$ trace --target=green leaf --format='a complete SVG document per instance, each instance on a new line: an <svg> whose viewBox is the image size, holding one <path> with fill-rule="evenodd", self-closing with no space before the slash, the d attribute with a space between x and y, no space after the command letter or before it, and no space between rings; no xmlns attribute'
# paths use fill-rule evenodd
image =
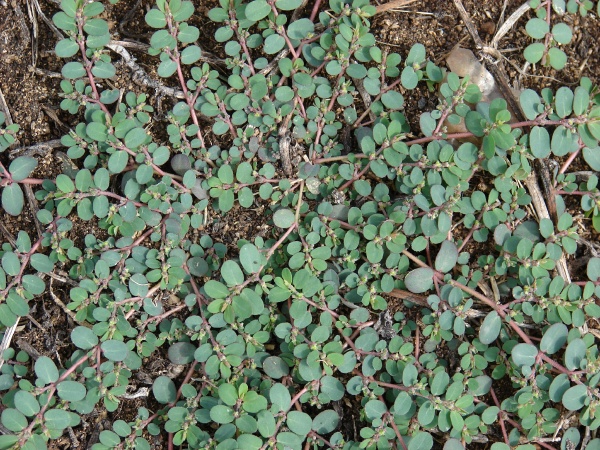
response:
<svg viewBox="0 0 600 450"><path fill-rule="evenodd" d="M230 286L235 286L243 284L245 278L243 273L239 266L236 262L231 260L226 260L223 264L221 268L221 274L226 283Z"/></svg>
<svg viewBox="0 0 600 450"><path fill-rule="evenodd" d="M404 103L404 98L400 93L396 91L390 90L382 95L381 98L382 103L389 109L393 110L397 110L401 109Z"/></svg>
<svg viewBox="0 0 600 450"><path fill-rule="evenodd" d="M129 158L129 154L125 151L117 150L109 157L108 164L108 169L113 173L120 173L126 168Z"/></svg>
<svg viewBox="0 0 600 450"><path fill-rule="evenodd" d="M167 78L173 75L177 70L177 62L170 59L166 59L161 62L158 67L157 72L160 77Z"/></svg>
<svg viewBox="0 0 600 450"><path fill-rule="evenodd" d="M146 23L150 26L154 28L162 28L166 27L167 21L164 13L157 9L151 9L146 13L145 17Z"/></svg>
<svg viewBox="0 0 600 450"><path fill-rule="evenodd" d="M189 270L191 275L199 277L204 276L209 273L209 268L207 263L205 259L201 257L192 257L187 262L187 266Z"/></svg>
<svg viewBox="0 0 600 450"><path fill-rule="evenodd" d="M86 327L82 326L76 326L71 333L71 341L79 348L84 350L88 350L94 348L98 343L98 338L96 334L90 329Z"/></svg>
<svg viewBox="0 0 600 450"><path fill-rule="evenodd" d="M560 49L556 47L551 47L548 52L548 61L550 66L556 70L560 70L564 68L567 62L567 56L565 52Z"/></svg>
<svg viewBox="0 0 600 450"><path fill-rule="evenodd" d="M138 147L143 144L147 143L149 141L149 137L146 132L143 128L132 128L126 135L124 140L125 144L129 149L133 149Z"/></svg>
<svg viewBox="0 0 600 450"><path fill-rule="evenodd" d="M92 139L99 142L105 142L108 135L107 130L108 132L107 126L101 123L97 122L90 122L86 127L86 134Z"/></svg>
<svg viewBox="0 0 600 450"><path fill-rule="evenodd" d="M540 350L544 352L549 355L553 354L560 350L567 341L568 333L567 326L562 323L556 323L552 325L545 331L540 343Z"/></svg>
<svg viewBox="0 0 600 450"><path fill-rule="evenodd" d="M271 12L271 8L266 0L254 0L247 4L245 10L245 14L247 19L255 22L261 20L267 16Z"/></svg>
<svg viewBox="0 0 600 450"><path fill-rule="evenodd" d="M129 280L128 285L130 293L134 296L140 297L144 297L148 292L149 288L149 284L147 278L142 274L138 273L131 276Z"/></svg>
<svg viewBox="0 0 600 450"><path fill-rule="evenodd" d="M433 439L430 433L421 431L420 431L413 435L408 444L408 450L430 450L433 446Z"/></svg>
<svg viewBox="0 0 600 450"><path fill-rule="evenodd" d="M569 370L576 370L580 369L581 363L586 357L587 347L585 343L582 339L573 339L568 345L565 351L564 359L565 365Z"/></svg>
<svg viewBox="0 0 600 450"><path fill-rule="evenodd" d="M67 38L68 39L63 39L58 42L55 47L55 52L57 56L63 58L67 58L71 57L76 54L79 50L79 46L73 39Z"/></svg>
<svg viewBox="0 0 600 450"><path fill-rule="evenodd" d="M429 268L418 268L409 272L406 276L404 281L407 289L411 292L416 293L422 293L427 291L433 287L433 283L434 271Z"/></svg>
<svg viewBox="0 0 600 450"><path fill-rule="evenodd" d="M65 410L59 409L48 409L44 414L45 426L50 429L61 430L65 429L71 425L71 416L69 412Z"/></svg>
<svg viewBox="0 0 600 450"><path fill-rule="evenodd" d="M551 153L550 137L547 129L543 127L536 126L533 127L529 136L531 152L537 158L545 158Z"/></svg>
<svg viewBox="0 0 600 450"><path fill-rule="evenodd" d="M101 36L109 33L108 22L102 19L94 18L96 19L89 19L85 21L83 28L86 33L91 36Z"/></svg>
<svg viewBox="0 0 600 450"><path fill-rule="evenodd" d="M1 261L2 263L2 267L7 274L11 276L15 276L19 274L21 266L21 263L19 258L15 253L11 252L6 252L2 257Z"/></svg>
<svg viewBox="0 0 600 450"><path fill-rule="evenodd" d="M525 343L520 343L515 346L512 350L512 357L514 362L519 366L532 366L535 362L538 353L538 349L534 345Z"/></svg>
<svg viewBox="0 0 600 450"><path fill-rule="evenodd" d="M218 389L218 395L220 400L224 403L229 406L234 406L238 399L238 394L237 390L233 385L224 383L225 384L220 385Z"/></svg>
<svg viewBox="0 0 600 450"><path fill-rule="evenodd" d="M483 344L490 345L496 340L499 335L501 328L502 322L501 318L496 311L491 311L486 317L482 323L480 327L479 334L479 339Z"/></svg>
<svg viewBox="0 0 600 450"><path fill-rule="evenodd" d="M287 34L289 38L298 40L306 38L310 34L314 33L314 24L309 18L303 18L290 23L287 29Z"/></svg>
<svg viewBox="0 0 600 450"><path fill-rule="evenodd" d="M12 408L8 408L1 412L0 420L4 426L10 431L17 433L24 429L27 426L28 422L25 416L19 411Z"/></svg>
<svg viewBox="0 0 600 450"><path fill-rule="evenodd" d="M302 0L277 0L275 3L276 7L280 10L289 11L297 9L302 3Z"/></svg>
<svg viewBox="0 0 600 450"><path fill-rule="evenodd" d="M524 113L527 119L533 120L543 111L543 107L541 99L538 94L534 91L530 89L526 89L520 93L520 103Z"/></svg>
<svg viewBox="0 0 600 450"><path fill-rule="evenodd" d="M176 342L169 347L168 354L170 361L174 364L181 365L188 364L194 360L194 353L197 347L189 342Z"/></svg>
<svg viewBox="0 0 600 450"><path fill-rule="evenodd" d="M263 49L265 53L269 55L277 53L285 46L285 39L281 36L277 34L272 34L265 39Z"/></svg>
<svg viewBox="0 0 600 450"><path fill-rule="evenodd" d="M262 263L262 257L259 251L255 245L251 244L244 244L240 250L239 258L243 268L246 272L251 274L258 273L261 267Z"/></svg>
<svg viewBox="0 0 600 450"><path fill-rule="evenodd" d="M572 38L572 30L567 24L563 23L558 23L553 26L552 31L553 38L560 44L564 45L569 44Z"/></svg>
<svg viewBox="0 0 600 450"><path fill-rule="evenodd" d="M19 435L7 434L5 435L0 435L0 449L3 449L2 450L11 448L19 441L20 437Z"/></svg>
<svg viewBox="0 0 600 450"><path fill-rule="evenodd" d="M174 381L169 378L165 376L160 376L155 379L153 384L152 389L154 396L158 402L162 404L166 404L172 402L176 399L176 394L177 392Z"/></svg>
<svg viewBox="0 0 600 450"><path fill-rule="evenodd" d="M56 179L56 183L57 189L61 192L66 193L70 193L74 191L75 189L75 185L72 179L66 175L64 174L59 174Z"/></svg>
<svg viewBox="0 0 600 450"><path fill-rule="evenodd" d="M195 45L193 45L185 48L181 53L181 62L184 64L189 65L194 63L198 61L201 57L201 51L199 47Z"/></svg>
<svg viewBox="0 0 600 450"><path fill-rule="evenodd" d="M274 435L276 430L276 422L272 412L267 410L263 410L258 413L257 418L257 426L259 432L263 437L268 438Z"/></svg>
<svg viewBox="0 0 600 450"><path fill-rule="evenodd" d="M106 358L112 361L116 361L117 362L125 360L128 355L129 351L128 347L124 342L116 340L109 340L102 342L101 347L103 353Z"/></svg>
<svg viewBox="0 0 600 450"><path fill-rule="evenodd" d="M111 78L116 75L116 71L115 67L111 63L99 60L101 61L97 61L92 68L92 73L95 77L100 78Z"/></svg>
<svg viewBox="0 0 600 450"><path fill-rule="evenodd" d="M270 377L275 379L279 379L289 374L289 367L285 361L281 358L277 356L268 356L263 362L263 369L265 373Z"/></svg>
<svg viewBox="0 0 600 450"><path fill-rule="evenodd" d="M32 417L40 411L40 405L36 398L30 393L26 391L20 390L15 393L14 399L14 403L17 409L27 417Z"/></svg>
<svg viewBox="0 0 600 450"><path fill-rule="evenodd" d="M221 299L226 298L229 294L229 289L223 284L217 281L213 280L209 280L204 286L204 288L208 296L214 299Z"/></svg>
<svg viewBox="0 0 600 450"><path fill-rule="evenodd" d="M290 408L291 404L291 396L287 387L279 383L275 383L271 388L269 392L269 397L272 403L277 406L279 411L286 411Z"/></svg>
<svg viewBox="0 0 600 450"><path fill-rule="evenodd" d="M57 391L59 396L62 400L76 402L84 399L86 395L86 389L84 385L75 381L67 380L60 382L57 386Z"/></svg>
<svg viewBox="0 0 600 450"><path fill-rule="evenodd" d="M582 151L583 157L586 162L593 170L600 171L600 147L590 148L585 146Z"/></svg>
<svg viewBox="0 0 600 450"><path fill-rule="evenodd" d="M34 370L39 381L45 384L53 383L57 381L59 377L59 373L57 368L53 361L49 357L41 356L35 363Z"/></svg>
<svg viewBox="0 0 600 450"><path fill-rule="evenodd" d="M450 241L446 240L442 242L439 252L436 257L435 264L435 269L443 273L447 273L454 268L458 259L458 250L456 244Z"/></svg>
<svg viewBox="0 0 600 450"><path fill-rule="evenodd" d="M539 18L533 18L527 22L526 26L526 30L529 35L530 36L535 39L543 39L549 31L549 26L546 21Z"/></svg>
<svg viewBox="0 0 600 450"><path fill-rule="evenodd" d="M217 405L210 409L210 416L211 420L219 424L224 424L232 422L234 419L234 413L233 409L227 406L223 405Z"/></svg>
<svg viewBox="0 0 600 450"><path fill-rule="evenodd" d="M182 1L180 8L176 9L176 11L173 11L173 19L177 22L182 22L187 20L193 15L194 11L194 7L192 2L188 1Z"/></svg>
<svg viewBox="0 0 600 450"><path fill-rule="evenodd" d="M5 187L2 191L1 202L2 206L7 214L14 216L18 216L22 212L24 204L24 196L20 186L16 183L12 183Z"/></svg>
<svg viewBox="0 0 600 450"><path fill-rule="evenodd" d="M587 400L589 396L588 391L588 387L584 384L580 384L572 387L567 390L564 394L562 400L564 407L570 411L576 411L580 409L585 405Z"/></svg>
<svg viewBox="0 0 600 450"><path fill-rule="evenodd" d="M534 43L526 47L523 54L526 60L531 63L534 64L538 62L542 59L545 49L544 43Z"/></svg>
<svg viewBox="0 0 600 450"><path fill-rule="evenodd" d="M177 36L178 40L182 43L190 43L194 42L199 39L199 35L200 33L198 28L194 26L182 26L185 24L181 24L179 32Z"/></svg>
<svg viewBox="0 0 600 450"><path fill-rule="evenodd" d="M274 213L273 218L274 224L278 227L283 229L287 229L291 227L295 222L295 214L292 210L285 208L281 208Z"/></svg>
<svg viewBox="0 0 600 450"><path fill-rule="evenodd" d="M22 281L23 287L31 294L35 295L39 295L45 291L46 286L44 281L36 275L27 274L23 276Z"/></svg>
<svg viewBox="0 0 600 450"><path fill-rule="evenodd" d="M311 430L313 421L309 415L303 412L297 411L290 411L287 415L286 423L289 429L293 432L301 436L306 436Z"/></svg>
<svg viewBox="0 0 600 450"><path fill-rule="evenodd" d="M337 412L333 410L325 410L320 413L313 419L312 424L312 430L316 432L321 435L325 435L334 431L337 427L339 423L339 416Z"/></svg>
<svg viewBox="0 0 600 450"><path fill-rule="evenodd" d="M63 76L68 79L72 79L79 78L83 77L85 74L85 70L80 62L76 61L73 61L68 63L63 66L61 72Z"/></svg>
<svg viewBox="0 0 600 450"><path fill-rule="evenodd" d="M402 86L406 89L413 90L418 84L419 78L413 67L408 66L404 68L402 72L401 79Z"/></svg>
<svg viewBox="0 0 600 450"><path fill-rule="evenodd" d="M41 273L49 273L53 271L54 265L48 256L40 253L36 253L31 256L30 261L31 266L36 270Z"/></svg>

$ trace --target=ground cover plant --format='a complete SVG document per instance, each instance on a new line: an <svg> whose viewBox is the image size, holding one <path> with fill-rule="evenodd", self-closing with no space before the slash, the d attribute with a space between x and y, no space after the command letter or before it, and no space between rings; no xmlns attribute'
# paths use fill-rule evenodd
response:
<svg viewBox="0 0 600 450"><path fill-rule="evenodd" d="M41 237L22 231L0 248L0 321L5 335L27 314L60 270L72 281L65 304L76 326L70 331L71 350L66 361L9 347L3 351L0 377L2 449L42 449L101 410L111 420L92 449L150 449L155 436L166 436L166 448L219 449L466 449L487 438L492 450L551 448L600 450L600 369L597 334L600 257L591 256L582 272L559 272L565 259L577 254L582 224L600 231L600 146L600 92L587 77L574 86L521 92L516 111L503 97L484 102L479 87L434 63L418 43L406 55L381 50L370 28L376 8L365 0L308 5L301 0L223 0L208 13L226 55L223 67L204 61L197 27L189 24L195 5L185 0L157 0L144 19L153 30L147 53L155 58L157 76L179 84L180 96L162 113L169 124L160 123L147 95L111 89L115 52L102 2L63 0L52 22L66 36L55 45L56 56L64 58L61 109L77 116L79 124L60 139L75 167L51 179L31 177L39 162L31 155L0 164L1 204L6 213L18 217L26 205L24 190L32 186L40 208L35 217L45 227ZM592 14L591 1L536 1L526 31L535 41L524 51L527 61L562 69L567 61L560 47L572 39L562 14ZM207 224L248 209L258 209L268 226L263 233L252 233L229 248L208 231ZM137 395L127 390L138 373L159 354L167 357L174 369L149 381L146 403L128 421L110 415ZM550 216L537 218L531 210L534 167L549 158L561 161L548 182ZM416 130L405 115L405 96L420 88L439 92L437 108L421 113ZM0 152L14 144L19 128L0 113ZM566 210L569 201L578 203L583 216L576 218ZM89 222L94 232L77 235L77 225ZM587 167L585 178L572 173L574 164ZM449 126L463 123L464 131L448 132Z"/></svg>

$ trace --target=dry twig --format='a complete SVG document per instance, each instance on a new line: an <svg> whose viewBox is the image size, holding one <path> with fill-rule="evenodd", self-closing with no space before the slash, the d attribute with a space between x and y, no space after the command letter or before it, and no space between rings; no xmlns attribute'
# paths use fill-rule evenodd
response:
<svg viewBox="0 0 600 450"><path fill-rule="evenodd" d="M398 8L403 7L416 2L418 0L393 0L389 2L381 5L376 6L376 14L377 14L394 9Z"/></svg>

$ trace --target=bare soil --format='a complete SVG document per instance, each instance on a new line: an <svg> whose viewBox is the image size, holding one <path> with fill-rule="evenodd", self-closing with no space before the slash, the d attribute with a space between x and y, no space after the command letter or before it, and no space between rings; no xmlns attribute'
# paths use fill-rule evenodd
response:
<svg viewBox="0 0 600 450"><path fill-rule="evenodd" d="M32 14L34 0L7 0L7 7L0 0L0 86L13 122L21 125L18 147L58 139L80 120L60 110L60 76L61 62L53 50L58 38L39 13ZM420 42L426 46L429 58L438 64L444 65L445 57L456 44L472 49L473 43L451 0L421 0L403 8L390 10L377 15L373 20L373 29L380 46L405 57L413 44ZM515 88L542 88L576 84L581 77L587 76L597 85L600 81L600 52L594 51L600 39L599 18L592 13L586 17L568 16L565 20L573 28L573 42L565 48L569 61L567 68L559 72L541 67L524 69L523 49L530 41L524 30L525 21L532 15L529 11L498 45L505 58L501 65ZM69 332L75 325L49 295L35 301L29 318L25 320L15 339L27 343L41 355L64 358L68 352L60 350L67 345ZM116 6L108 5L103 17L109 21L113 39L147 42L152 32L145 24L143 16L154 0L121 0ZM139 406L152 407L150 398L124 401L110 419L94 413L83 417L83 426L56 441L51 449L89 449L96 440L99 431L116 419L133 420ZM264 232L266 226L264 210L235 211L199 232L208 232L233 251L238 238L251 240L256 234ZM526 0L464 0L464 5L484 43L491 42L495 29ZM206 13L217 4L216 0L192 0L197 7L197 13L190 21L201 30L200 43L206 50L223 57L222 47L213 40L214 27ZM436 94L423 89L404 93L407 107L405 112L413 130L418 133L418 117L424 111L434 109L437 103ZM0 209L0 220L13 238L21 229L37 236L33 213L29 206L18 218L10 217ZM55 149L41 156L34 176L51 177L61 172L62 160ZM118 65L118 73L114 79L106 82L111 86L140 93L144 90L132 81L130 71L123 65ZM130 50L149 75L156 78L154 59L143 52ZM164 372L169 364L168 359L159 359L144 368L150 380ZM42 13L48 21L58 11L57 0L38 0ZM74 218L75 225L73 235L82 237L95 231L92 223L79 222ZM54 293L60 298L67 299L69 286L55 280ZM474 444L469 448L488 448L500 432L491 428L488 443ZM599 238L586 220L584 238L593 241ZM167 448L163 436L149 439L156 449ZM575 202L567 205L573 216L580 216L579 205ZM6 164L10 160L9 151L0 155L0 161ZM147 91L158 110L154 91ZM119 62L118 55L112 54L113 61ZM0 236L0 241L5 242L9 236ZM145 385L145 380L139 380L139 387ZM483 249L471 248L473 254ZM351 436L355 430L346 430Z"/></svg>

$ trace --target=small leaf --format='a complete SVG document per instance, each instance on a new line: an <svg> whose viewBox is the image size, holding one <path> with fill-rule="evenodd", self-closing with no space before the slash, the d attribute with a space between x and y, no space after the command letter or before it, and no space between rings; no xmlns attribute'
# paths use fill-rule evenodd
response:
<svg viewBox="0 0 600 450"><path fill-rule="evenodd" d="M28 417L32 417L40 411L40 405L36 398L30 393L26 391L20 390L15 393L14 399L14 403L17 409L21 412Z"/></svg>
<svg viewBox="0 0 600 450"><path fill-rule="evenodd" d="M59 373L57 368L53 361L49 358L45 356L41 356L35 363L34 368L36 375L40 381L44 384L48 384L57 381L59 377Z"/></svg>
<svg viewBox="0 0 600 450"><path fill-rule="evenodd" d="M275 379L279 379L289 374L289 367L285 361L281 358L277 356L268 356L263 362L263 369L265 373L270 377Z"/></svg>
<svg viewBox="0 0 600 450"><path fill-rule="evenodd" d="M71 339L73 343L79 348L84 350L88 350L94 348L98 343L98 338L96 334L90 329L86 327L82 326L76 326L71 333Z"/></svg>
<svg viewBox="0 0 600 450"><path fill-rule="evenodd" d="M28 422L25 416L19 411L15 409L11 408L7 408L1 413L0 419L3 425L10 431L17 433L24 429L27 426Z"/></svg>
<svg viewBox="0 0 600 450"><path fill-rule="evenodd" d="M230 286L235 286L243 284L245 277L242 271L239 266L236 262L231 260L226 260L223 264L221 268L221 274L226 283Z"/></svg>
<svg viewBox="0 0 600 450"><path fill-rule="evenodd" d="M116 74L116 69L113 64L101 60L96 62L92 68L92 73L95 77L100 78L113 78Z"/></svg>
<svg viewBox="0 0 600 450"><path fill-rule="evenodd" d="M588 387L584 384L580 384L572 387L567 390L564 394L562 400L564 407L570 411L576 411L580 409L585 405L589 395L588 392Z"/></svg>
<svg viewBox="0 0 600 450"><path fill-rule="evenodd" d="M108 169L113 173L121 173L126 167L128 162L129 156L127 152L119 150L113 153L109 158L108 163Z"/></svg>
<svg viewBox="0 0 600 450"><path fill-rule="evenodd" d="M288 388L283 385L279 383L275 383L271 388L269 392L269 397L272 403L278 407L279 411L287 411L291 404L291 397Z"/></svg>
<svg viewBox="0 0 600 450"><path fill-rule="evenodd" d="M244 244L240 250L239 258L243 268L246 272L251 274L258 273L261 267L262 257L259 251L255 245L247 243L249 244Z"/></svg>
<svg viewBox="0 0 600 450"><path fill-rule="evenodd" d="M556 323L552 325L545 331L540 343L540 350L544 352L549 355L553 354L560 350L567 341L568 335L568 331L567 326L562 323Z"/></svg>
<svg viewBox="0 0 600 450"><path fill-rule="evenodd" d="M312 430L316 432L321 435L325 435L334 431L337 427L339 423L339 416L337 412L333 410L325 410L320 413L313 419L312 424Z"/></svg>
<svg viewBox="0 0 600 450"><path fill-rule="evenodd" d="M129 350L127 346L124 342L116 340L108 340L101 343L101 348L104 355L109 360L118 362L125 360L129 352Z"/></svg>
<svg viewBox="0 0 600 450"><path fill-rule="evenodd" d="M139 147L139 146L148 142L148 136L146 132L143 128L134 128L129 131L125 137L125 144L129 149L133 149Z"/></svg>
<svg viewBox="0 0 600 450"><path fill-rule="evenodd" d="M286 423L289 429L293 432L301 436L306 436L311 430L313 421L309 415L303 412L297 411L290 411L287 415Z"/></svg>
<svg viewBox="0 0 600 450"><path fill-rule="evenodd" d="M154 396L158 402L162 404L166 404L172 402L176 399L176 390L175 383L169 378L165 376L160 376L155 379L153 384L152 389Z"/></svg>
<svg viewBox="0 0 600 450"><path fill-rule="evenodd" d="M57 391L60 398L64 400L74 402L79 401L84 399L86 395L86 389L84 385L78 382L74 381L67 380L60 382L57 386Z"/></svg>
<svg viewBox="0 0 600 450"><path fill-rule="evenodd" d="M146 23L150 26L154 28L163 28L167 25L166 18L164 13L157 9L152 9L147 12L145 17Z"/></svg>
<svg viewBox="0 0 600 450"><path fill-rule="evenodd" d="M68 79L74 79L83 77L87 73L83 66L80 62L74 61L76 62L69 62L63 66L61 72L64 77Z"/></svg>
<svg viewBox="0 0 600 450"><path fill-rule="evenodd" d="M254 0L246 5L245 14L247 19L255 22L261 20L267 16L271 11L271 7L266 0Z"/></svg>
<svg viewBox="0 0 600 450"><path fill-rule="evenodd" d="M543 127L536 126L533 127L529 136L531 152L537 158L545 158L551 153L550 137L547 129Z"/></svg>
<svg viewBox="0 0 600 450"><path fill-rule="evenodd" d="M526 47L523 54L526 60L531 63L534 64L538 62L542 59L545 49L544 43L534 43Z"/></svg>
<svg viewBox="0 0 600 450"><path fill-rule="evenodd" d="M433 439L430 433L421 431L420 431L413 435L408 445L408 450L430 450L433 446Z"/></svg>
<svg viewBox="0 0 600 450"><path fill-rule="evenodd" d="M418 268L409 272L406 276L404 281L407 289L411 292L416 293L422 293L427 291L432 288L433 284L434 271L429 268Z"/></svg>
<svg viewBox="0 0 600 450"><path fill-rule="evenodd" d="M310 34L314 33L314 24L309 18L303 18L290 23L287 29L287 33L289 38L298 40L306 38Z"/></svg>
<svg viewBox="0 0 600 450"><path fill-rule="evenodd" d="M442 242L439 252L436 257L435 264L435 269L443 273L447 273L454 268L458 259L458 250L456 244L450 241L446 240Z"/></svg>
<svg viewBox="0 0 600 450"><path fill-rule="evenodd" d="M71 57L76 54L79 50L79 46L73 39L67 38L69 39L63 39L58 42L55 47L55 52L57 56L63 58L67 58Z"/></svg>
<svg viewBox="0 0 600 450"><path fill-rule="evenodd" d="M520 343L515 346L512 350L512 357L514 362L519 366L532 366L535 362L536 357L538 353L537 349L534 345L525 343Z"/></svg>
<svg viewBox="0 0 600 450"><path fill-rule="evenodd" d="M273 216L273 220L276 226L280 228L287 229L291 227L295 222L295 215L293 211L289 209L285 208L281 208L275 212Z"/></svg>
<svg viewBox="0 0 600 450"><path fill-rule="evenodd" d="M526 26L526 30L529 35L530 36L535 39L543 39L549 31L549 26L546 21L539 18L533 18L527 22Z"/></svg>
<svg viewBox="0 0 600 450"><path fill-rule="evenodd" d="M492 343L496 340L499 335L501 328L502 320L496 311L491 311L486 317L482 323L479 332L479 338L482 343L488 345Z"/></svg>
<svg viewBox="0 0 600 450"><path fill-rule="evenodd" d="M18 216L22 212L24 204L24 196L20 186L16 183L12 183L7 186L2 190L1 203L6 213L13 216Z"/></svg>

